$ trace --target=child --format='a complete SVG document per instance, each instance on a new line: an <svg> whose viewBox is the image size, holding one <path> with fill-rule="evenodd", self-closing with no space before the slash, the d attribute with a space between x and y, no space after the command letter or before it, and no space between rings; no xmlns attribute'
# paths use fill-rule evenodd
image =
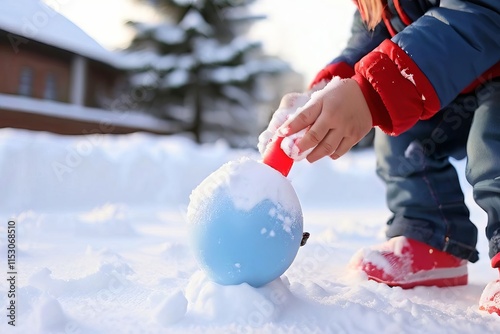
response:
<svg viewBox="0 0 500 334"><path fill-rule="evenodd" d="M324 88L315 92L294 116L284 121L283 108L291 108L301 94L285 96L274 120L260 138L260 149L267 144L270 132L286 137L305 132L291 150L313 162L323 157L339 158L368 133L373 126L378 126L375 142L377 173L387 186L387 203L393 214L387 225L387 242L358 253L351 262L354 267L365 272L370 279L393 286L408 288L419 286L453 286L467 284L467 262L478 261L477 229L471 222L455 169L449 162L449 157L460 159L467 157L467 179L473 187L474 200L488 215L486 234L489 241L492 268L500 268L500 0L459 1L419 0L358 0L350 38L344 51L321 71L310 85L313 92L324 81L329 82ZM480 308L500 315L500 280L490 283L481 296Z"/></svg>

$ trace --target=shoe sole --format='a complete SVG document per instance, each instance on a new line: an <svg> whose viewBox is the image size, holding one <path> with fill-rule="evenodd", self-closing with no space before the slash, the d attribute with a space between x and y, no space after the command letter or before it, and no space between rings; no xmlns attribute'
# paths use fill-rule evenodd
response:
<svg viewBox="0 0 500 334"><path fill-rule="evenodd" d="M445 287L460 286L468 284L468 279L467 275L462 277L439 279L434 279L422 281L417 281L405 283L403 282L398 282L384 281L378 278L368 276L368 279L381 283L385 284L391 287L400 287L404 289L411 289L418 286L428 286Z"/></svg>
<svg viewBox="0 0 500 334"><path fill-rule="evenodd" d="M434 269L431 271L423 271L410 275L403 281L398 281L384 280L378 277L372 276L368 274L368 279L385 284L391 287L400 287L404 289L410 289L419 286L426 286L447 287L467 285L468 281L467 265L455 268L446 268Z"/></svg>

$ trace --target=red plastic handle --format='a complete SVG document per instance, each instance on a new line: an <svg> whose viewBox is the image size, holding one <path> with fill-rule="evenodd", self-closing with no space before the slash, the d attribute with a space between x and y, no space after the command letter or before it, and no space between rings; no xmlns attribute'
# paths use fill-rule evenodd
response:
<svg viewBox="0 0 500 334"><path fill-rule="evenodd" d="M268 147L263 158L263 162L278 171L286 177L291 169L293 164L294 160L284 153L281 147L281 143L284 137L274 137Z"/></svg>

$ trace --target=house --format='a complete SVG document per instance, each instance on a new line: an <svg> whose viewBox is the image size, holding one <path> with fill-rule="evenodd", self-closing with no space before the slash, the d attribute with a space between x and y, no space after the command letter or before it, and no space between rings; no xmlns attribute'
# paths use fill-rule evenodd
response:
<svg viewBox="0 0 500 334"><path fill-rule="evenodd" d="M169 133L169 123L149 115L133 111L141 92L127 91L121 92L117 89L124 81L128 62L118 53L107 50L100 45L75 24L39 0L3 0L0 6L0 128L9 127L52 132L62 134L108 133L129 133L139 131L145 131L157 133Z"/></svg>

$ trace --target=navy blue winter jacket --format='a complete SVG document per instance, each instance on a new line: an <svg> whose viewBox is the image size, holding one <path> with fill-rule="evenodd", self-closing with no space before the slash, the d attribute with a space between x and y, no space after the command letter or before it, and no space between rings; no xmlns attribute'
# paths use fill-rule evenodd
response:
<svg viewBox="0 0 500 334"><path fill-rule="evenodd" d="M500 77L500 0L381 0L386 4L383 20L373 31L369 31L363 22L360 12L356 11L351 30L351 36L344 51L321 71L317 75L311 86L322 80L338 76L345 78L351 77L359 83L371 111L374 126L378 126L387 133L397 135L412 127L420 119L429 118L456 98L459 94L473 90L479 84L496 77Z"/></svg>

